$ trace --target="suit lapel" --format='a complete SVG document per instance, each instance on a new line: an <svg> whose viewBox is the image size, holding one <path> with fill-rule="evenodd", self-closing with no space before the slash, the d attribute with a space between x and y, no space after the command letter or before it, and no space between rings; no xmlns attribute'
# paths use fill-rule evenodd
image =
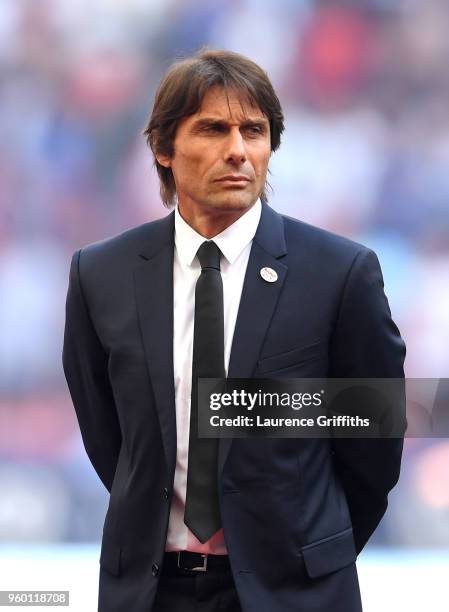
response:
<svg viewBox="0 0 449 612"><path fill-rule="evenodd" d="M164 218L152 224L152 233L145 248L140 254L143 260L136 268L134 274L137 308L147 363L160 423L162 438L169 474L174 473L176 462L176 418L173 367L173 268L174 246L174 212ZM232 344L228 373L228 378L249 378L253 375L265 337L275 310L287 272L287 266L278 259L287 253L282 217L263 202L261 218L253 241L243 286ZM232 443L232 439L219 439L218 473L220 477ZM274 269L278 276L276 282L268 282L261 277L260 270L265 267Z"/></svg>
<svg viewBox="0 0 449 612"><path fill-rule="evenodd" d="M173 268L174 246L174 212L153 224L153 234L149 236L147 245L140 255L145 260L136 267L134 275L138 316L148 368L155 399L169 474L174 473L176 461L176 420L173 366Z"/></svg>
<svg viewBox="0 0 449 612"><path fill-rule="evenodd" d="M287 251L285 242L283 222L282 217L263 202L261 218L253 242L247 268L235 327L228 371L228 378L249 378L253 376L266 334L275 311L276 307L288 269L286 265L279 260ZM220 477L232 444L232 438L224 438L219 440L218 477ZM262 278L260 271L265 267L273 269L277 274L277 280L273 282L268 282Z"/></svg>

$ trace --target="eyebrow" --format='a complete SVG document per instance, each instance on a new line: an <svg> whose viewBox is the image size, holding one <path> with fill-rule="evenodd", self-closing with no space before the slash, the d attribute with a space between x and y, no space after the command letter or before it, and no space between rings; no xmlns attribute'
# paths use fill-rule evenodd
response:
<svg viewBox="0 0 449 612"><path fill-rule="evenodd" d="M191 128L198 129L212 125L221 125L226 126L230 124L229 121L221 118L207 117L206 118L198 119L193 124ZM242 121L240 125L244 127L267 127L269 123L267 119L263 118L248 118Z"/></svg>

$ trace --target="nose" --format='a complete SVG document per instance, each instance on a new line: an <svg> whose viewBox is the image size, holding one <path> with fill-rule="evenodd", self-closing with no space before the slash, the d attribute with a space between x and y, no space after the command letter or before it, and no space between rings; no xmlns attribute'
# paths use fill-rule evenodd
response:
<svg viewBox="0 0 449 612"><path fill-rule="evenodd" d="M225 156L225 160L230 163L237 165L239 165L245 162L247 158L245 144L244 139L238 127L239 126L233 126L229 133L226 141Z"/></svg>

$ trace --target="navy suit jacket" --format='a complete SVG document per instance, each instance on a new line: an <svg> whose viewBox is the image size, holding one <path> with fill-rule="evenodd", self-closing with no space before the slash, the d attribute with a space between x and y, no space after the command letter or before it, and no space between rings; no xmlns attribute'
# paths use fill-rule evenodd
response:
<svg viewBox="0 0 449 612"><path fill-rule="evenodd" d="M173 365L173 284L174 212L163 218L78 250L72 259L66 309L63 364L87 454L110 495L101 547L99 605L100 612L150 612L163 561L176 459L176 428ZM221 516L233 574L244 612L310 611L359 612L361 607L354 561L386 511L388 493L398 480L402 448L402 439L252 439L220 439L218 473ZM391 317L377 256L364 246L273 211L264 201L260 222L252 245L239 308L229 364L229 377L403 377L404 344ZM276 270L279 280L268 284L259 273L264 266Z"/></svg>

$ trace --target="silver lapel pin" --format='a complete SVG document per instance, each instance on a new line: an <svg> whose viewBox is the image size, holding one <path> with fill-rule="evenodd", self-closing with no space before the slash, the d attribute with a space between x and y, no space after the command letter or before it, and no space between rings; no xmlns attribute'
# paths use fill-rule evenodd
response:
<svg viewBox="0 0 449 612"><path fill-rule="evenodd" d="M278 276L277 272L273 269L269 267L265 267L261 268L260 273L261 277L266 281L271 283L275 282L278 278Z"/></svg>

